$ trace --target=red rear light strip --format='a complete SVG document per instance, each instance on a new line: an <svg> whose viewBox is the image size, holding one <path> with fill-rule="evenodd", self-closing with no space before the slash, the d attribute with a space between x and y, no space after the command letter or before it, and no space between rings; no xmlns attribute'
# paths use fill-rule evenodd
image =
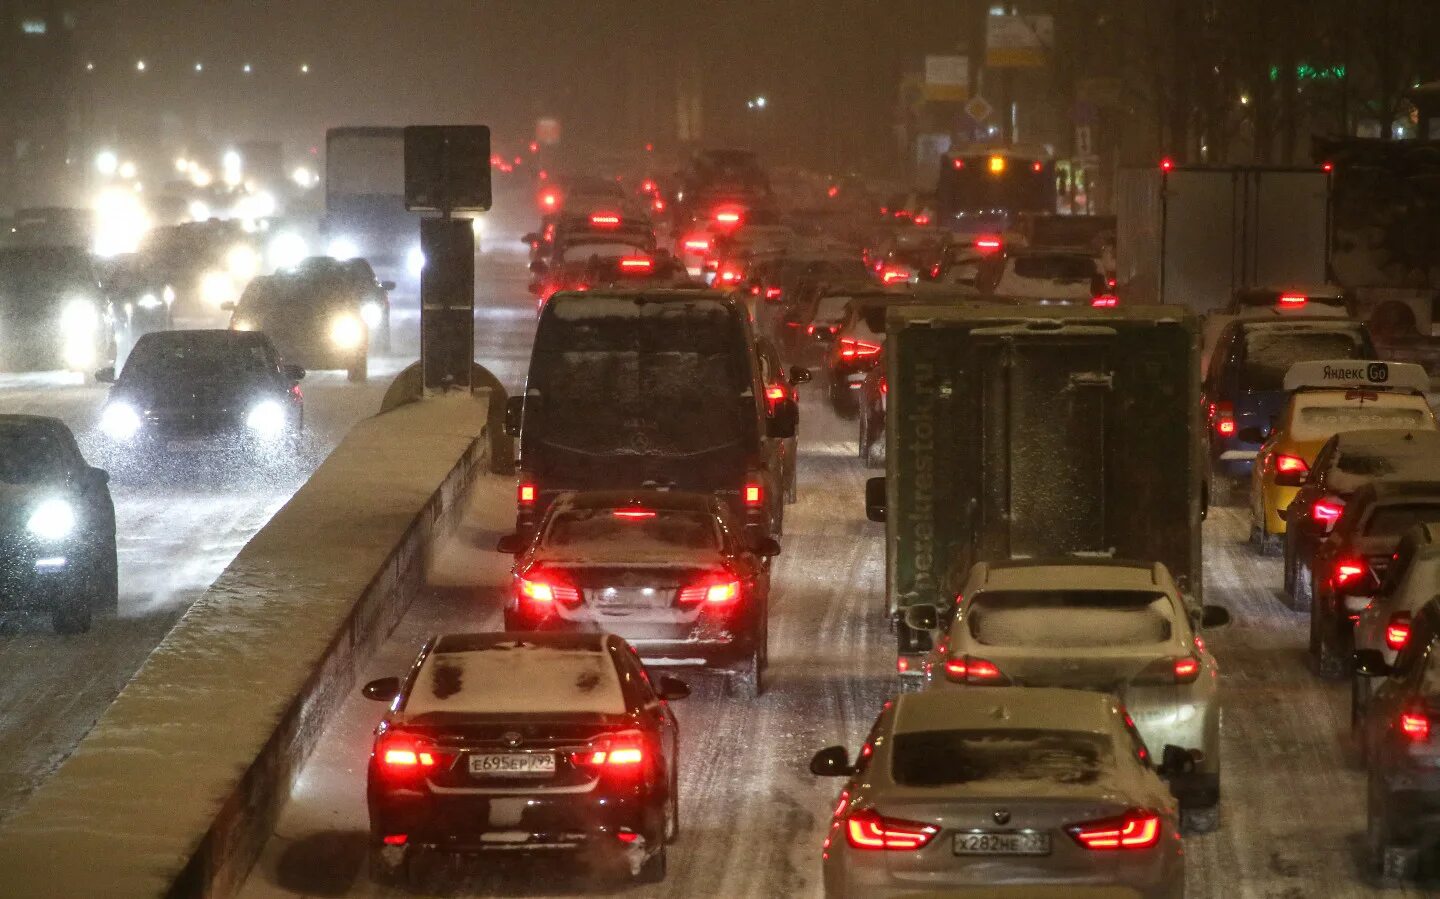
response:
<svg viewBox="0 0 1440 899"><path fill-rule="evenodd" d="M940 832L938 827L928 824L884 817L871 809L861 809L852 813L846 821L846 839L851 847L863 850L913 851L923 848Z"/></svg>
<svg viewBox="0 0 1440 899"><path fill-rule="evenodd" d="M1159 816L1155 812L1145 809L1131 809L1120 817L1105 819L1073 825L1065 829L1080 846L1092 850L1135 850L1149 848L1158 844L1162 827Z"/></svg>

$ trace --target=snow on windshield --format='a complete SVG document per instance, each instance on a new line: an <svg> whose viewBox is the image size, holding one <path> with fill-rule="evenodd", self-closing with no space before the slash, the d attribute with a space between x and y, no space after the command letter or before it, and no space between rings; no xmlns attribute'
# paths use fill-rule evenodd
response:
<svg viewBox="0 0 1440 899"><path fill-rule="evenodd" d="M1053 591L987 591L974 596L967 617L971 636L984 645L1031 647L1060 649L1103 648L1122 645L1139 646L1163 643L1171 640L1173 610L1169 599L1162 593L1142 591L1092 590L1057 590Z"/></svg>
<svg viewBox="0 0 1440 899"><path fill-rule="evenodd" d="M1423 399L1416 397L1385 397L1389 399L1410 401L1403 404L1353 400L1340 403L1321 400L1298 407L1292 424L1290 436L1299 441L1321 441L1343 431L1366 429L1401 429L1434 428L1434 421Z"/></svg>
<svg viewBox="0 0 1440 899"><path fill-rule="evenodd" d="M1347 450L1343 442L1337 452L1333 466L1324 479L1328 488L1344 492L1352 492L1372 480L1384 478L1399 480L1429 480L1440 481L1440 455L1432 441L1411 440L1397 441L1386 446Z"/></svg>
<svg viewBox="0 0 1440 899"><path fill-rule="evenodd" d="M1026 785L1089 785L1101 780L1114 763L1111 739L1103 735L1081 732L1020 729L956 730L896 734L893 752L892 777L900 786L935 787L985 781L1003 781Z"/></svg>
<svg viewBox="0 0 1440 899"><path fill-rule="evenodd" d="M626 550L645 555L676 549L698 550L711 549L718 550L720 546L719 534L713 518L700 512L667 510L640 510L582 509L555 515L543 540L544 547L577 550L609 548L621 543Z"/></svg>
<svg viewBox="0 0 1440 899"><path fill-rule="evenodd" d="M1247 328L1244 333L1245 353L1244 383L1252 390L1282 390L1285 373L1297 362L1330 359L1349 359L1360 358L1363 352L1361 332L1356 328L1324 330L1317 328L1266 328Z"/></svg>
<svg viewBox="0 0 1440 899"><path fill-rule="evenodd" d="M626 708L614 664L604 652L503 643L484 650L457 652L432 652L426 659L403 709L408 717L432 714L515 714L578 713L623 714Z"/></svg>
<svg viewBox="0 0 1440 899"><path fill-rule="evenodd" d="M832 295L822 297L818 302L814 320L820 323L838 323L843 319L846 305L853 299L848 295Z"/></svg>

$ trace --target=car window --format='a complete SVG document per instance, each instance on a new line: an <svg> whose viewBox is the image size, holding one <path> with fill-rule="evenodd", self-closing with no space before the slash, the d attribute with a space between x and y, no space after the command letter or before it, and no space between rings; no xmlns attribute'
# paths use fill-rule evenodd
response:
<svg viewBox="0 0 1440 899"><path fill-rule="evenodd" d="M1172 638L1174 611L1171 601L1164 593L1150 591L1103 590L997 591L975 593L964 614L971 638L984 645L1041 647L1059 649L1093 648L1123 645L1139 646L1166 643Z"/></svg>
<svg viewBox="0 0 1440 899"><path fill-rule="evenodd" d="M901 786L934 787L985 781L1005 781L1025 790L1025 785L1084 785L1098 782L1114 764L1112 741L1105 735L1081 732L1026 729L998 729L990 730L946 730L896 734L892 751L892 778Z"/></svg>
<svg viewBox="0 0 1440 899"><path fill-rule="evenodd" d="M1025 278L1064 281L1090 281L1096 274L1096 267L1094 261L1087 257L1063 255L1016 256L1013 261L1013 273L1017 276Z"/></svg>
<svg viewBox="0 0 1440 899"><path fill-rule="evenodd" d="M215 335L193 333L180 339L140 340L127 360L123 372L124 379L210 379L274 371L278 362L264 343L254 340L235 340L227 333Z"/></svg>
<svg viewBox="0 0 1440 899"><path fill-rule="evenodd" d="M59 434L49 428L27 423L0 422L0 483L14 485L34 485L56 480L68 471L72 461L66 444Z"/></svg>
<svg viewBox="0 0 1440 899"><path fill-rule="evenodd" d="M1354 359L1363 356L1363 340L1359 328L1331 331L1314 328L1267 328L1250 328L1244 332L1245 360L1243 374L1244 383L1252 390L1279 390L1283 388L1284 375L1297 362L1327 359Z"/></svg>
<svg viewBox="0 0 1440 899"><path fill-rule="evenodd" d="M518 639L511 641L497 641L488 649L451 652L444 651L444 640L426 658L405 701L404 712L411 718L453 715L578 713L625 714L626 705L615 664L606 652L530 644Z"/></svg>
<svg viewBox="0 0 1440 899"><path fill-rule="evenodd" d="M712 550L720 548L720 534L713 517L702 512L624 508L620 509L589 509L565 511L553 516L542 539L542 547L572 550L624 548L638 553L663 552L668 549Z"/></svg>
<svg viewBox="0 0 1440 899"><path fill-rule="evenodd" d="M1378 537L1399 536L1417 524L1435 522L1440 522L1440 503L1405 503L1380 506L1376 506L1365 523L1364 532L1366 536Z"/></svg>
<svg viewBox="0 0 1440 899"><path fill-rule="evenodd" d="M850 295L829 295L819 298L813 320L819 323L839 323L844 317L845 309L852 299Z"/></svg>
<svg viewBox="0 0 1440 899"><path fill-rule="evenodd" d="M1342 431L1366 429L1405 429L1422 428L1433 422L1427 408L1410 407L1369 403L1350 402L1343 404L1328 405L1316 403L1299 406L1292 421L1290 436L1299 441L1321 440Z"/></svg>

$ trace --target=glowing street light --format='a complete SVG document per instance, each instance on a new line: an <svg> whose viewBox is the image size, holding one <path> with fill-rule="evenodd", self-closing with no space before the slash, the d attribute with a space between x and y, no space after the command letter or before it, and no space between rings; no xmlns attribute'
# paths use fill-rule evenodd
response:
<svg viewBox="0 0 1440 899"><path fill-rule="evenodd" d="M117 154L110 150L103 150L96 154L95 163L97 171L102 175L107 177L112 176L117 172L120 163Z"/></svg>
<svg viewBox="0 0 1440 899"><path fill-rule="evenodd" d="M142 73L147 70L147 64L144 59L139 59L136 64L136 70Z"/></svg>
<svg viewBox="0 0 1440 899"><path fill-rule="evenodd" d="M241 184L243 180L243 163L242 158L238 152L232 149L225 152L222 158L222 179L227 186L235 187Z"/></svg>
<svg viewBox="0 0 1440 899"><path fill-rule="evenodd" d="M120 164L117 171L121 178L128 180L132 180L136 178L138 172L136 164L130 161L126 161Z"/></svg>

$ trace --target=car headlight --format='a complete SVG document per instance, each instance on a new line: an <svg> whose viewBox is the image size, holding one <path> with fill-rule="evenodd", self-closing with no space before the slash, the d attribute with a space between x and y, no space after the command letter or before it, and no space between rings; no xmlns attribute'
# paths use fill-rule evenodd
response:
<svg viewBox="0 0 1440 899"><path fill-rule="evenodd" d="M101 414L100 428L107 436L119 441L125 441L134 436L141 427L142 423L140 416L136 409L128 403L116 401L107 405Z"/></svg>
<svg viewBox="0 0 1440 899"><path fill-rule="evenodd" d="M309 248L305 238L294 232L287 231L278 234L270 241L267 250L270 267L278 271L291 269L299 265L309 254Z"/></svg>
<svg viewBox="0 0 1440 899"><path fill-rule="evenodd" d="M50 499L42 502L32 513L27 523L27 529L34 535L42 540L53 542L63 539L72 533L77 523L75 512L71 504L63 499Z"/></svg>
<svg viewBox="0 0 1440 899"><path fill-rule="evenodd" d="M375 329L381 326L383 319L383 310L381 305L377 302L366 302L361 305L360 310L360 317L368 328Z"/></svg>
<svg viewBox="0 0 1440 899"><path fill-rule="evenodd" d="M163 300L166 305L173 304L176 298L175 292L172 286L167 284L163 289L161 295Z"/></svg>
<svg viewBox="0 0 1440 899"><path fill-rule="evenodd" d="M355 241L346 237L337 237L328 242L326 255L338 260L343 261L360 257L360 250Z"/></svg>
<svg viewBox="0 0 1440 899"><path fill-rule="evenodd" d="M262 435L276 435L285 428L287 417L284 408L277 402L273 400L262 400L254 405L248 413L246 421L247 427Z"/></svg>
<svg viewBox="0 0 1440 899"><path fill-rule="evenodd" d="M238 331L251 331L255 330L254 322L247 319L236 319L231 324L231 329Z"/></svg>
<svg viewBox="0 0 1440 899"><path fill-rule="evenodd" d="M75 298L66 302L61 311L60 326L63 335L67 337L76 336L91 336L99 326L99 311L94 302L84 298Z"/></svg>
<svg viewBox="0 0 1440 899"><path fill-rule="evenodd" d="M236 301L238 292L234 281L228 272L221 270L209 270L202 277L200 287L201 298L206 303L217 308L223 303Z"/></svg>
<svg viewBox="0 0 1440 899"><path fill-rule="evenodd" d="M360 346L364 341L366 333L364 323L354 315L346 313L335 317L331 324L330 333L331 340L339 349L352 349Z"/></svg>
<svg viewBox="0 0 1440 899"><path fill-rule="evenodd" d="M416 246L410 249L407 253L406 260L406 266L407 270L412 277L420 277L426 264L426 258L423 251L420 247Z"/></svg>
<svg viewBox="0 0 1440 899"><path fill-rule="evenodd" d="M163 304L162 300L153 293L148 293L141 296L138 301L139 308L147 310L152 310L161 307Z"/></svg>
<svg viewBox="0 0 1440 899"><path fill-rule="evenodd" d="M225 257L225 266L230 275L239 281L247 281L254 277L258 272L260 260L255 250L244 244L237 244L228 251Z"/></svg>

